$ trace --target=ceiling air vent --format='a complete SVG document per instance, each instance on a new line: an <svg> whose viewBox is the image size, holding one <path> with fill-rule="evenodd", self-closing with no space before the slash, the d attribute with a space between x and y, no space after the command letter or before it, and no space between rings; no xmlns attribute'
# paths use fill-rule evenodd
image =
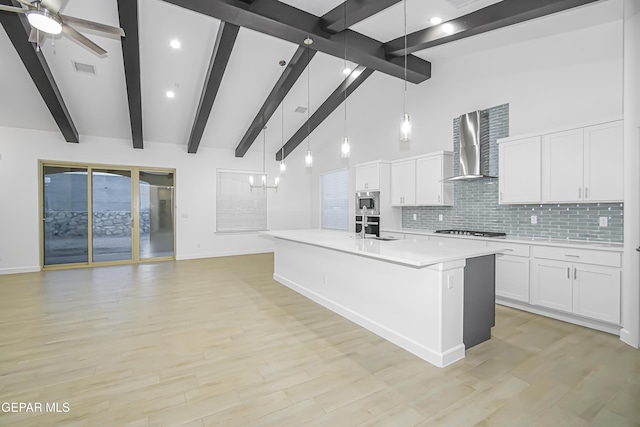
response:
<svg viewBox="0 0 640 427"><path fill-rule="evenodd" d="M308 110L306 109L308 108L300 106L298 107L294 110L297 113L304 113Z"/></svg>
<svg viewBox="0 0 640 427"><path fill-rule="evenodd" d="M87 64L74 61L73 60L73 65L76 72L82 73L86 73L94 75L96 75L96 69L94 65Z"/></svg>

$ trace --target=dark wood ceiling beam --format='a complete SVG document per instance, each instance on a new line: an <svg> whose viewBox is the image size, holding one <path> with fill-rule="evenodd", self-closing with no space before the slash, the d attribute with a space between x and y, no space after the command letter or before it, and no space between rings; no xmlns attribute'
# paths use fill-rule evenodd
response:
<svg viewBox="0 0 640 427"><path fill-rule="evenodd" d="M316 52L312 50L308 51L303 47L299 47L292 57L288 64L260 109L237 147L235 153L236 157L243 157L274 113L308 65L308 62L312 59Z"/></svg>
<svg viewBox="0 0 640 427"><path fill-rule="evenodd" d="M338 33L402 1L403 0L347 0L322 16L323 30L332 33ZM346 8L346 24L345 21L345 6Z"/></svg>
<svg viewBox="0 0 640 427"><path fill-rule="evenodd" d="M323 22L321 18L276 0L254 0L251 4L238 0L163 0L172 4L246 28L300 45L306 37L310 36L314 42L310 48L340 58L344 57L346 33L347 51L347 60L383 73L404 79L404 61L391 60L386 56L383 43L350 30L332 34L322 29ZM419 83L429 78L431 74L431 63L420 58L409 56L407 62L407 80L413 83Z"/></svg>
<svg viewBox="0 0 640 427"><path fill-rule="evenodd" d="M417 31L407 35L407 50L409 54L429 48L508 26L598 1L600 0L504 0L500 2L452 20L448 21L454 28L454 33L449 35L444 34L441 28L442 24ZM387 55L398 57L404 55L404 36L385 43L384 50Z"/></svg>
<svg viewBox="0 0 640 427"><path fill-rule="evenodd" d="M308 134L314 131L341 103L345 101L345 96L348 98L375 70L362 66L358 66L323 103L287 142L284 146L279 149L276 155L276 161L282 160L283 156L286 158L291 152L307 138Z"/></svg>
<svg viewBox="0 0 640 427"><path fill-rule="evenodd" d="M138 19L138 0L117 0L120 25L123 29L126 35L121 38L127 93L133 147L137 149L143 149L143 126L142 105L140 59L139 44Z"/></svg>
<svg viewBox="0 0 640 427"><path fill-rule="evenodd" d="M24 15L10 12L0 12L0 21L35 85L57 124L66 141L72 143L79 143L79 135L45 58L41 50L39 52L28 40L30 31L30 27ZM19 6L8 0L0 0L0 4L11 6ZM11 76L4 76L5 79Z"/></svg>
<svg viewBox="0 0 640 427"><path fill-rule="evenodd" d="M229 23L221 22L212 53L211 58L204 85L188 144L187 151L193 154L197 152L216 97L219 89L239 31L240 27Z"/></svg>

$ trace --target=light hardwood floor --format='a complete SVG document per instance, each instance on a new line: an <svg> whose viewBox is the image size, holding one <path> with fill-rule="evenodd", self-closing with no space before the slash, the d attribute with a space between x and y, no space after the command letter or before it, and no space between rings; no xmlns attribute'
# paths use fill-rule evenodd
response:
<svg viewBox="0 0 640 427"><path fill-rule="evenodd" d="M435 367L273 281L273 258L272 254L0 276L0 402L16 402L69 404L69 413L0 413L0 424L104 426L112 425L269 426L443 426L594 425L611 426L640 425L640 352L611 335L499 306L492 340L468 350L466 358L443 370Z"/></svg>

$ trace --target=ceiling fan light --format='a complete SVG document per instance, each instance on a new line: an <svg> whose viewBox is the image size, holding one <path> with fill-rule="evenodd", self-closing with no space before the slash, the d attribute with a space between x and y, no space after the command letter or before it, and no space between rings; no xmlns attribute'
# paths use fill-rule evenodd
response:
<svg viewBox="0 0 640 427"><path fill-rule="evenodd" d="M40 9L27 12L27 19L31 26L39 30L49 34L60 34L62 31L62 24L60 20L57 16L50 13L45 9Z"/></svg>

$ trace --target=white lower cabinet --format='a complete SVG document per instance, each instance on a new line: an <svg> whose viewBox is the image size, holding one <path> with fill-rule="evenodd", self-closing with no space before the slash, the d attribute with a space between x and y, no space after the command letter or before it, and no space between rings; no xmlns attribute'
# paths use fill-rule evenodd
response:
<svg viewBox="0 0 640 427"><path fill-rule="evenodd" d="M529 259L522 257L510 255L497 255L495 262L495 277L496 295L507 298L525 302L529 302Z"/></svg>
<svg viewBox="0 0 640 427"><path fill-rule="evenodd" d="M576 263L561 260L533 258L531 262L531 282L530 303L536 305L570 313L610 323L620 324L620 270L614 262L615 267ZM578 258L587 256L571 254L571 256ZM590 256L597 256L597 251ZM604 256L601 260L608 260ZM609 253L602 255L613 255Z"/></svg>
<svg viewBox="0 0 640 427"><path fill-rule="evenodd" d="M561 311L572 312L573 294L573 287L571 275L571 264L561 261L541 259L535 259L532 261L531 284L531 293L530 298L531 304L538 305Z"/></svg>
<svg viewBox="0 0 640 427"><path fill-rule="evenodd" d="M607 322L620 324L620 270L612 268L587 265L576 265L574 267L573 298L573 313Z"/></svg>

